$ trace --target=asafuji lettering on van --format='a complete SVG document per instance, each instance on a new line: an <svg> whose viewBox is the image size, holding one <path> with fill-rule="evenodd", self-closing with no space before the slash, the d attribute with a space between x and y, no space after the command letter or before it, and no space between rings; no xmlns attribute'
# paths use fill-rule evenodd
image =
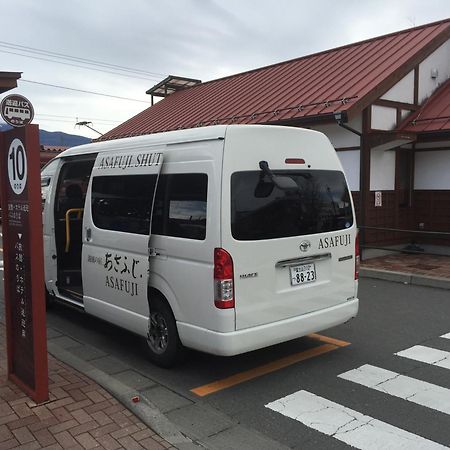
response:
<svg viewBox="0 0 450 450"><path fill-rule="evenodd" d="M110 169L125 169L133 167L135 168L149 166L156 166L160 164L162 153L140 153L136 155L132 154L123 154L111 156L105 156L100 159L99 164L96 168L99 170Z"/></svg>
<svg viewBox="0 0 450 450"><path fill-rule="evenodd" d="M319 242L318 249L326 249L334 247L345 247L351 244L351 235L349 234L345 234L343 235L338 235L329 237L321 238L320 238Z"/></svg>
<svg viewBox="0 0 450 450"><path fill-rule="evenodd" d="M108 276L107 274L105 281L105 286L125 293L132 297L138 294L138 284L134 282L113 276Z"/></svg>
<svg viewBox="0 0 450 450"><path fill-rule="evenodd" d="M341 164L329 140L321 133L300 128L262 125L216 125L81 145L60 154L41 172L46 190L44 209L44 239L46 288L49 296L137 334L146 340L151 361L166 368L177 362L185 347L221 356L232 356L278 344L348 322L358 311L358 273L357 230L352 199Z"/></svg>

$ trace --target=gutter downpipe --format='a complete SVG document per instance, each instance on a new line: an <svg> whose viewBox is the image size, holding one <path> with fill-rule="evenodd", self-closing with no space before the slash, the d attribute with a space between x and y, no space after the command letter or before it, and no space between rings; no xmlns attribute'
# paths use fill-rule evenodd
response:
<svg viewBox="0 0 450 450"><path fill-rule="evenodd" d="M366 194L365 171L366 162L367 154L366 156L364 137L363 133L347 125L344 121L347 121L347 116L345 112L335 112L334 117L338 126L359 136L360 140L360 178L359 213L359 226L360 246L365 244L365 209L364 207ZM362 128L364 129L364 116ZM360 252L360 256L362 261L362 252Z"/></svg>

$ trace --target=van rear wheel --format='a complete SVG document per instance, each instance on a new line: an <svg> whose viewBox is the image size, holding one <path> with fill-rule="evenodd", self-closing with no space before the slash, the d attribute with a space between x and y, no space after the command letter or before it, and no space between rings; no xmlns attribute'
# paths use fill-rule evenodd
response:
<svg viewBox="0 0 450 450"><path fill-rule="evenodd" d="M148 327L147 340L146 338L150 358L154 363L162 367L171 367L181 360L184 353L184 348L180 342L174 317L170 307L164 299L158 298L154 298L150 303L150 314Z"/></svg>

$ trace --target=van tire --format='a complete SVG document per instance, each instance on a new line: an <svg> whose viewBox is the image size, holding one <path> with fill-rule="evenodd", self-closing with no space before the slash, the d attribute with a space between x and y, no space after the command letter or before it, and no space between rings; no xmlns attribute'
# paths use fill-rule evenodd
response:
<svg viewBox="0 0 450 450"><path fill-rule="evenodd" d="M50 293L45 287L45 293L46 309L47 311L53 308L53 307L55 303L55 295Z"/></svg>
<svg viewBox="0 0 450 450"><path fill-rule="evenodd" d="M165 299L161 297L153 297L150 302L150 312L148 333L146 340L150 359L157 365L163 367L168 368L173 366L182 360L185 353L185 349L181 343L178 333L175 318L169 305Z"/></svg>

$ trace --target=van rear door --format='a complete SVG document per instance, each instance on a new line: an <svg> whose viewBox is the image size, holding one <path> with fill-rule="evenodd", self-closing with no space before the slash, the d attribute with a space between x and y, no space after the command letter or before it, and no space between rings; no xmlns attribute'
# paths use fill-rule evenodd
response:
<svg viewBox="0 0 450 450"><path fill-rule="evenodd" d="M163 147L150 149L117 150L99 153L95 162L88 190L83 226L82 277L83 275L84 302L86 311L118 325L144 335L147 329L149 313L147 290L149 268L148 261L148 250L152 212L156 187L163 160Z"/></svg>
<svg viewBox="0 0 450 450"><path fill-rule="evenodd" d="M251 147L246 149L247 156L242 156L239 166L231 160L229 172L229 190L225 189L224 205L229 204L230 216L226 218L230 235L224 232L223 247L232 255L234 268L234 289L237 330L287 319L337 305L354 298L356 294L355 269L355 249L356 227L353 217L352 201L342 169L334 150L326 138L318 133L305 130L289 130L285 133L281 130L269 131L260 139L248 139L244 134L242 142ZM246 155L239 138L235 143L240 155ZM235 153L230 138L230 154ZM232 156L226 154L225 167Z"/></svg>

